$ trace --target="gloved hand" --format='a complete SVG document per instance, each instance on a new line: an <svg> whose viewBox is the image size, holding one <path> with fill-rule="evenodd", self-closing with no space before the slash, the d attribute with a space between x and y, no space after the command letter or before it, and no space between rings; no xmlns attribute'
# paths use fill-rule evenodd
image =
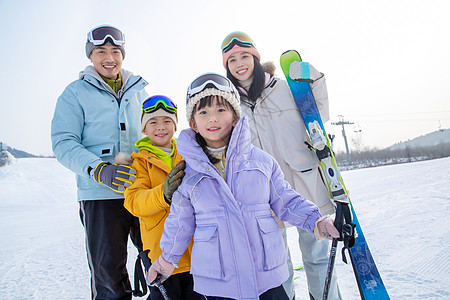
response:
<svg viewBox="0 0 450 300"><path fill-rule="evenodd" d="M172 169L167 176L164 183L163 190L165 201L169 204L171 204L172 200L172 196L179 186L180 185L185 174L184 170L186 166L185 160L181 160L183 161L178 162Z"/></svg>
<svg viewBox="0 0 450 300"><path fill-rule="evenodd" d="M113 190L120 193L123 193L125 188L131 185L131 184L137 177L133 175L137 172L132 168L125 165L116 164L112 164L108 162L102 161L95 168L93 172L93 179L98 182L106 185Z"/></svg>
<svg viewBox="0 0 450 300"><path fill-rule="evenodd" d="M333 223L333 219L328 216L326 216L318 219L316 223L317 233L315 232L318 237L319 240L323 239L327 239L330 240L333 238L338 238L341 236L340 235Z"/></svg>
<svg viewBox="0 0 450 300"><path fill-rule="evenodd" d="M310 73L309 64L306 62L295 61L290 64L289 71L289 75L291 79L296 80L311 80L310 75Z"/></svg>
<svg viewBox="0 0 450 300"><path fill-rule="evenodd" d="M160 255L153 263L149 269L147 275L147 281L148 285L152 285L150 284L156 279L159 274L159 278L161 283L165 281L173 272L176 266L177 265L166 261Z"/></svg>

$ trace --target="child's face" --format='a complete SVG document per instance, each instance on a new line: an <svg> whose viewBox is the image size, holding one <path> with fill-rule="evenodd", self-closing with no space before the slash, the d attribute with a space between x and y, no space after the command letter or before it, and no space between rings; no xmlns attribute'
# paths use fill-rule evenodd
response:
<svg viewBox="0 0 450 300"><path fill-rule="evenodd" d="M198 103L193 116L189 123L192 129L204 138L208 147L215 148L220 148L227 145L231 134L232 128L234 127L238 120L233 109L229 105L221 104L218 100L219 96L213 96L211 106L206 106L198 110L198 106L200 102ZM227 101L222 99L224 103Z"/></svg>
<svg viewBox="0 0 450 300"><path fill-rule="evenodd" d="M146 124L143 132L147 135L154 146L165 148L171 148L171 140L174 134L175 130L175 125L172 119L166 116L158 116L150 119Z"/></svg>
<svg viewBox="0 0 450 300"><path fill-rule="evenodd" d="M228 58L228 67L231 73L237 80L244 81L248 79L253 75L254 67L254 62L253 55L247 52L237 52L233 54Z"/></svg>

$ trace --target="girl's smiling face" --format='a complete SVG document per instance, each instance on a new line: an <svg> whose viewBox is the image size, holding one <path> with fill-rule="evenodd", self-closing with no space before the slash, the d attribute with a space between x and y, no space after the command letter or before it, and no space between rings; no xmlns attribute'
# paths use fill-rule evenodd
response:
<svg viewBox="0 0 450 300"><path fill-rule="evenodd" d="M254 67L254 62L253 55L247 52L237 52L231 55L228 59L228 67L230 72L236 79L240 81L244 81L248 79L253 75Z"/></svg>
<svg viewBox="0 0 450 300"><path fill-rule="evenodd" d="M238 120L236 114L231 106L226 100L219 96L211 96L211 101L202 107L200 107L201 101L196 104L192 118L189 122L191 128L202 136L206 142L206 145L211 148L220 148L227 145L231 135L231 132Z"/></svg>

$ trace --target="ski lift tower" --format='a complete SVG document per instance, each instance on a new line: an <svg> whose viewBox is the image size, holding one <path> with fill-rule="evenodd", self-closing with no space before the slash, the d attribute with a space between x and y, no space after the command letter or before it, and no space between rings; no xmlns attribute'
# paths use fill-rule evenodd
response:
<svg viewBox="0 0 450 300"><path fill-rule="evenodd" d="M338 115L339 119L339 122L333 122L330 124L335 125L341 125L342 127L342 134L345 142L346 152L346 157L347 161L350 161L350 157L348 144L347 139L345 132L345 129L344 125L348 125L355 124L352 122L344 121L344 116L342 115Z"/></svg>

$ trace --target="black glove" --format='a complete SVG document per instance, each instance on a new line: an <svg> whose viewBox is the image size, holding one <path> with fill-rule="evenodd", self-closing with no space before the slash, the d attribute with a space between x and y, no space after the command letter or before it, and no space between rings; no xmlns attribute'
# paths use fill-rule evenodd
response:
<svg viewBox="0 0 450 300"><path fill-rule="evenodd" d="M164 197L166 202L170 205L172 201L172 197L173 193L177 190L178 186L180 185L185 174L184 170L186 166L185 160L181 160L183 161L178 162L172 169L167 176L164 183L163 190Z"/></svg>
<svg viewBox="0 0 450 300"><path fill-rule="evenodd" d="M113 190L120 193L123 193L125 188L131 185L131 184L137 177L133 175L137 173L134 169L126 165L112 164L108 162L102 161L95 168L93 174L93 179L98 182L106 185Z"/></svg>

